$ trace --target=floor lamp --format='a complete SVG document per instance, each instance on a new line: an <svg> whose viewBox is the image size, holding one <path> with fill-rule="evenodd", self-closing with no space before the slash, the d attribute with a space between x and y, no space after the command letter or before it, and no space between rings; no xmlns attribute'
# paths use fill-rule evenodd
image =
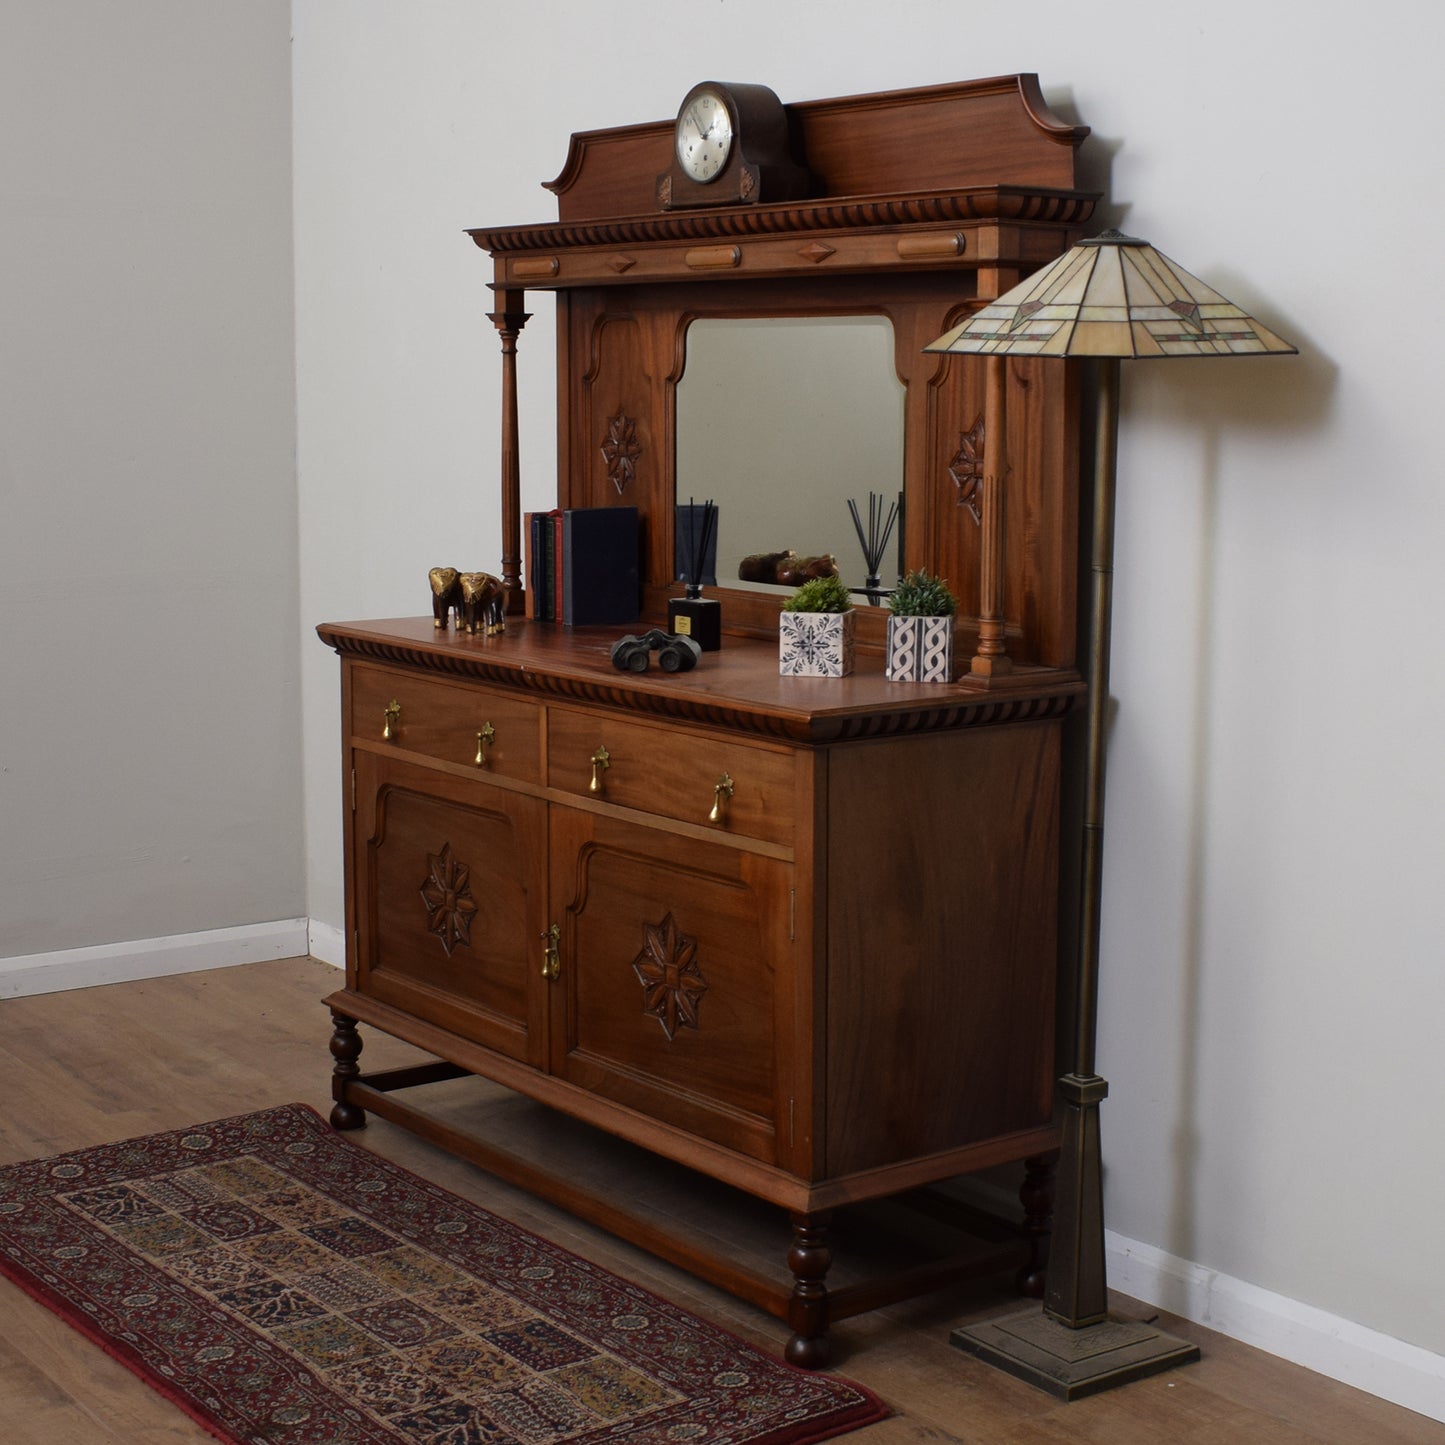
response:
<svg viewBox="0 0 1445 1445"><path fill-rule="evenodd" d="M1199 1357L1197 1347L1143 1324L1110 1320L1107 1309L1099 1107L1109 1088L1096 1069L1105 763L1105 718L1108 696L1120 359L1294 353L1293 347L1143 241L1112 230L1088 239L929 345L925 351L978 354L988 357L990 390L1001 394L1007 357L1090 358L1097 366L1097 420L1091 555L1092 580L1087 655L1088 703L1074 1045L1070 1071L1058 1080L1063 1130L1051 1255L1043 1307L954 1331L952 1343L1059 1396L1071 1400ZM985 434L985 451L1001 438L1002 400ZM985 495L985 504L1000 508L1002 499Z"/></svg>

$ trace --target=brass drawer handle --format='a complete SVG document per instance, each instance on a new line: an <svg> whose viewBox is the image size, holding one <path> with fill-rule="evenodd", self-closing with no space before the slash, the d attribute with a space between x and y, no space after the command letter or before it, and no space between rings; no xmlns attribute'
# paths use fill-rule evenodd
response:
<svg viewBox="0 0 1445 1445"><path fill-rule="evenodd" d="M592 772L588 790L591 794L601 795L604 789L602 773L610 767L610 757L604 745L599 747L591 758Z"/></svg>
<svg viewBox="0 0 1445 1445"><path fill-rule="evenodd" d="M382 735L383 741L394 741L399 733L399 721L401 713L401 705L394 698L384 710L384 725Z"/></svg>
<svg viewBox="0 0 1445 1445"><path fill-rule="evenodd" d="M481 769L489 766L487 751L488 746L494 742L495 732L493 725L488 720L476 733L477 749L473 764Z"/></svg>
<svg viewBox="0 0 1445 1445"><path fill-rule="evenodd" d="M729 774L725 771L715 786L713 806L708 815L708 822L715 824L725 822L727 802L734 795L734 783Z"/></svg>
<svg viewBox="0 0 1445 1445"><path fill-rule="evenodd" d="M543 978L549 981L555 980L559 976L561 968L559 946L560 926L554 923L540 936L544 941L544 957L541 972Z"/></svg>

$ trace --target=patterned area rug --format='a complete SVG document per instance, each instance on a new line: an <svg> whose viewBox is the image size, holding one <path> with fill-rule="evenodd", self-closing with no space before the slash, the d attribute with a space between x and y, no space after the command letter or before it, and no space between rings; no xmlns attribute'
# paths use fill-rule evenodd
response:
<svg viewBox="0 0 1445 1445"><path fill-rule="evenodd" d="M794 1370L719 1329L338 1137L310 1108L293 1105L0 1169L0 1270L184 1409L218 1438L239 1445L484 1445L546 1445L550 1442L696 1442L700 1445L802 1445L873 1422L889 1413L871 1393L839 1379Z"/></svg>

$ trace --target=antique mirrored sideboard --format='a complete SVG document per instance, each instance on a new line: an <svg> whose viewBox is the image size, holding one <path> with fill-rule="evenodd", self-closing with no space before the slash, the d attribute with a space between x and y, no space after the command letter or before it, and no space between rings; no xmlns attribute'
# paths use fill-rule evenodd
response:
<svg viewBox="0 0 1445 1445"><path fill-rule="evenodd" d="M1000 370L1007 408L986 398L985 362L924 353L925 344L1072 244L1095 199L1076 188L1075 153L1087 131L1052 116L1030 75L785 105L756 86L711 86L707 112L690 91L675 119L573 135L551 222L471 232L494 262L492 319L502 341L502 578L509 590L505 632L460 632L425 617L321 626L342 662L347 901L347 984L332 996L335 1126L360 1127L370 1111L416 1131L786 1318L794 1363L825 1364L830 1322L1001 1263L1038 1289L1054 1122L1063 727L1083 688L1075 666L1077 403L1072 369L1021 361ZM963 679L950 685L886 681L881 653L885 611L859 596L859 666L844 679L780 677L776 635L781 590L739 581L731 559L742 552L839 550L827 526L879 493L899 513L888 568L927 568L957 590ZM558 508L636 507L641 529L639 624L574 629L527 617L515 393L528 290L555 292L558 336ZM761 1268L517 1145L428 1109L428 1090L474 1075L779 1209L776 1269ZM948 1256L853 1283L831 1270L834 1214L1010 1162L1026 1164L1023 1223L995 1234L986 1255ZM664 624L678 574L676 508L715 498L724 644L686 672L621 673L608 656L619 634ZM420 1046L436 1063L365 1075L358 1022ZM1007 472L989 481L989 424L1007 431ZM971 672L968 657L992 636L988 665Z"/></svg>

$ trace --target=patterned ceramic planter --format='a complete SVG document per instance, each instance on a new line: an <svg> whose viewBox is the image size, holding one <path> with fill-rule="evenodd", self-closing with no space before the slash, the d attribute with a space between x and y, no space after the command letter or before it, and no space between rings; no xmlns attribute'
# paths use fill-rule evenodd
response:
<svg viewBox="0 0 1445 1445"><path fill-rule="evenodd" d="M855 611L840 613L814 613L782 611L779 615L779 671L784 676L841 677L854 671Z"/></svg>
<svg viewBox="0 0 1445 1445"><path fill-rule="evenodd" d="M889 680L935 682L953 682L953 617L890 616L888 620L886 674Z"/></svg>

